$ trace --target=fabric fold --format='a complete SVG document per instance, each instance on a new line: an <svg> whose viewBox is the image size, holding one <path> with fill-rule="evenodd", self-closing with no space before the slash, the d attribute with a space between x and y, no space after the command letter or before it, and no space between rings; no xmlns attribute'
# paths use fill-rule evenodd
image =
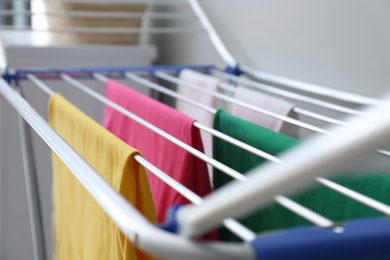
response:
<svg viewBox="0 0 390 260"><path fill-rule="evenodd" d="M53 209L55 259L153 259L134 247L125 237L75 177L56 155L52 152L53 172ZM50 124L59 135L118 192L130 203L135 207L152 223L156 223L156 214L145 169L132 158L139 152L126 144L76 108L59 94L54 94L49 100L49 116Z"/></svg>

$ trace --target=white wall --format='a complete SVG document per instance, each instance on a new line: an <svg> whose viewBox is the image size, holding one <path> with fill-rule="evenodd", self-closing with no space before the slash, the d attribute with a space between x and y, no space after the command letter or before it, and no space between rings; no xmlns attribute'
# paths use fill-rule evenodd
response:
<svg viewBox="0 0 390 260"><path fill-rule="evenodd" d="M390 2L386 0L367 1L363 0L345 0L341 1L333 0L297 0L293 1L285 0L216 0L210 1L200 0L201 4L222 38L233 55L242 64L272 73L334 88L347 90L372 96L379 96L388 89L390 81L388 75L390 71ZM161 63L206 63L221 64L221 61L209 43L206 36L201 34L170 37L160 37ZM198 24L195 20L194 25Z"/></svg>

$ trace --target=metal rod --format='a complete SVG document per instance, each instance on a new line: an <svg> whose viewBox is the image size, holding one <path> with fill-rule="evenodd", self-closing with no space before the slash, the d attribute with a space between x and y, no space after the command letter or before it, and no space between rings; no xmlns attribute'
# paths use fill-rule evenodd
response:
<svg viewBox="0 0 390 260"><path fill-rule="evenodd" d="M210 113L215 114L217 110L211 107L205 105L192 99L182 95L178 94L178 93L161 86L152 82L142 78L134 74L130 73L125 73L125 77L132 80L142 84L150 88L171 96L177 99L181 100L197 107Z"/></svg>
<svg viewBox="0 0 390 260"><path fill-rule="evenodd" d="M345 125L345 123L339 120L315 113L298 107L294 107L293 110L295 113L303 115L326 122L335 124L344 125ZM221 82L218 86L219 88L235 93L237 89L237 88L225 83Z"/></svg>
<svg viewBox="0 0 390 260"><path fill-rule="evenodd" d="M46 85L35 76L32 74L27 74L26 77L31 81L38 87L50 96L52 96L55 92Z"/></svg>
<svg viewBox="0 0 390 260"><path fill-rule="evenodd" d="M153 34L171 34L194 33L203 32L203 28L199 27L188 28L182 27L174 27L160 28L156 27L152 28L137 28L115 27L72 27L50 28L45 29L39 28L34 28L27 26L16 26L0 25L0 29L6 30L10 30L31 31L41 32L72 33L77 33L94 34L98 33L107 34L137 34L143 32Z"/></svg>
<svg viewBox="0 0 390 260"><path fill-rule="evenodd" d="M219 88L225 90L229 91L234 93L237 89L237 87L230 85L226 83L220 82L218 85Z"/></svg>
<svg viewBox="0 0 390 260"><path fill-rule="evenodd" d="M110 4L148 4L160 6L173 6L181 4L184 4L184 1L180 0L171 0L167 1L155 0L110 0ZM45 2L54 3L70 3L97 4L107 4L107 0L45 0ZM1 0L4 2L40 2L43 0Z"/></svg>
<svg viewBox="0 0 390 260"><path fill-rule="evenodd" d="M367 206L385 214L390 216L390 206L373 199L369 197L354 191L343 186L320 177L319 177L315 179L325 186L329 188L355 200Z"/></svg>
<svg viewBox="0 0 390 260"><path fill-rule="evenodd" d="M362 115L362 112L357 110L338 105L302 95L283 90L251 80L245 78L239 77L219 71L214 69L211 72L212 75L225 79L232 80L237 83L245 85L254 88L274 94L296 100L333 110L349 114ZM221 83L222 85L227 83Z"/></svg>
<svg viewBox="0 0 390 260"><path fill-rule="evenodd" d="M133 72L142 73L140 72L150 73L157 70L162 71L178 72L184 68L188 68L193 70L202 71L207 71L215 67L212 65L156 65L152 66L126 67L106 67L84 68L47 68L25 68L15 70L16 74L20 75L20 79L24 79L23 75L30 73L42 77L49 75L51 79L56 76L58 77L58 73L84 74L83 75L85 78L86 74L97 73L116 73Z"/></svg>
<svg viewBox="0 0 390 260"><path fill-rule="evenodd" d="M238 63L230 53L226 47L218 34L207 17L202 8L199 4L197 0L188 0L188 1L192 8L194 12L197 16L206 31L207 31L209 38L219 54L222 58L229 66L233 67L237 66Z"/></svg>
<svg viewBox="0 0 390 260"><path fill-rule="evenodd" d="M326 116L303 109L298 107L294 107L293 110L295 113L309 117L325 122L326 122L338 125L344 125L344 126L348 125L348 124L342 121Z"/></svg>
<svg viewBox="0 0 390 260"><path fill-rule="evenodd" d="M301 90L315 94L324 96L340 100L354 103L364 105L383 105L384 101L356 94L338 90L328 88L318 85L304 82L275 75L250 68L247 66L241 66L242 69L245 73L263 81L295 89Z"/></svg>
<svg viewBox="0 0 390 260"><path fill-rule="evenodd" d="M137 18L158 19L185 19L194 17L194 13L186 13L164 12L150 12L145 14L144 12L111 12L103 11L105 12L97 11L65 11L67 12L59 11L45 11L13 10L0 10L0 16L30 16L39 15L61 17L73 17L96 18Z"/></svg>
<svg viewBox="0 0 390 260"><path fill-rule="evenodd" d="M377 152L381 154L386 156L390 156L390 151L380 149L375 151L377 151Z"/></svg>
<svg viewBox="0 0 390 260"><path fill-rule="evenodd" d="M265 159L273 161L278 161L277 158L262 151L241 141L231 137L221 132L206 126L196 121L195 121L193 125L198 128L211 134L234 145ZM217 113L215 109L204 105L178 93L173 91L154 83L147 80L141 78L133 74L125 73L126 77L137 82L142 84L144 86L148 87L166 94L188 103L197 107L213 114ZM103 75L98 73L94 73L95 78L103 83L107 82L108 78Z"/></svg>
<svg viewBox="0 0 390 260"><path fill-rule="evenodd" d="M276 157L256 148L238 140L230 136L211 128L201 124L200 123L195 121L193 125L200 129L201 129L219 138L232 144L249 152L267 160L279 163L281 163L281 161Z"/></svg>
<svg viewBox="0 0 390 260"><path fill-rule="evenodd" d="M347 122L345 122L328 117L322 115L298 108L294 108L294 111L300 114L304 115L321 120L327 122L339 125L346 126L351 125ZM228 84L222 83L218 86L222 86L223 89L228 90L234 92L237 90ZM376 150L376 152L383 155L390 156L390 151L384 150L378 149L380 150ZM367 114L360 111L358 112L362 115L367 115ZM250 109L255 111L257 111L252 108L248 107L248 109ZM231 77L235 77L229 74L225 74ZM262 84L254 82L253 84L258 84L262 85ZM170 76L170 78L176 79L174 78ZM155 74L157 75L159 72ZM170 75L164 74L168 76ZM214 71L216 70L211 70ZM237 78L240 79L242 78ZM267 87L269 86L264 86Z"/></svg>
<svg viewBox="0 0 390 260"><path fill-rule="evenodd" d="M189 88L206 93L210 95L221 99L241 106L269 116L283 121L312 131L330 135L332 134L328 131L324 130L312 125L284 116L278 114L246 103L235 99L231 97L218 93L212 91L198 86L190 82L179 79L162 72L157 72L154 73L158 77L169 81L177 84L181 84Z"/></svg>
<svg viewBox="0 0 390 260"><path fill-rule="evenodd" d="M316 213L289 199L286 199L286 197L279 195L278 195L273 199L283 206L296 213L305 218L316 225L320 227L330 227L335 225L335 223L324 217L323 216Z"/></svg>
<svg viewBox="0 0 390 260"><path fill-rule="evenodd" d="M41 210L41 206L39 196L39 189L38 185L36 169L33 157L34 153L33 148L29 126L23 119L19 114L18 116L21 145L22 159L24 171L29 214L30 223L34 256L34 260L43 260L47 259L46 255L44 234L43 221ZM18 93L22 94L22 90L20 88Z"/></svg>
<svg viewBox="0 0 390 260"><path fill-rule="evenodd" d="M183 185L172 178L139 155L135 155L134 158L137 161L152 173L164 182L177 191L186 198L193 203L199 205L203 203L203 199L199 196ZM256 234L235 220L230 218L223 220L223 225L245 241L249 242L255 238Z"/></svg>

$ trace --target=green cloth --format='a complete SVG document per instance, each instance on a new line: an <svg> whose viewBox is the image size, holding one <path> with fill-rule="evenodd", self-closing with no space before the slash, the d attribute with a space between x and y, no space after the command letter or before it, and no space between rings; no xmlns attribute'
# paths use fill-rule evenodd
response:
<svg viewBox="0 0 390 260"><path fill-rule="evenodd" d="M214 129L222 132L270 154L277 155L295 146L301 144L299 140L277 133L231 115L219 109L215 115L214 120ZM328 218L333 221L343 221L357 218L379 216L384 215L364 205L320 185L317 185L305 191L288 197L300 204ZM310 223L296 214L275 203L259 211L239 221L255 232L260 232L280 229L300 225L306 225ZM333 179L335 182L378 200L388 204L390 203L390 175L385 173L366 173L357 175L349 174ZM266 161L261 158L218 138L213 137L213 155L215 159L240 172L244 173ZM220 171L214 168L213 177L213 181L214 189L217 189L233 179ZM229 231L225 229L221 229L221 239L229 241L240 241L237 237Z"/></svg>

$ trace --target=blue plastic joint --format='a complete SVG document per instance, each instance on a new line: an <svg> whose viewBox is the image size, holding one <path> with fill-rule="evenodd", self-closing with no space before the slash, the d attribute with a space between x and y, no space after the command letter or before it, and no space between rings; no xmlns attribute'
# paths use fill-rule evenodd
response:
<svg viewBox="0 0 390 260"><path fill-rule="evenodd" d="M162 229L172 233L178 234L179 230L179 225L177 221L177 214L178 210L183 206L181 205L173 205L168 211L166 215L165 223L157 225Z"/></svg>
<svg viewBox="0 0 390 260"><path fill-rule="evenodd" d="M239 76L242 74L242 70L241 72L240 67L238 63L233 67L228 65L225 69L225 72L232 75Z"/></svg>
<svg viewBox="0 0 390 260"><path fill-rule="evenodd" d="M7 83L10 84L11 84L11 82L13 78L13 76L9 73L9 69L7 67L4 71L3 75L2 76Z"/></svg>

